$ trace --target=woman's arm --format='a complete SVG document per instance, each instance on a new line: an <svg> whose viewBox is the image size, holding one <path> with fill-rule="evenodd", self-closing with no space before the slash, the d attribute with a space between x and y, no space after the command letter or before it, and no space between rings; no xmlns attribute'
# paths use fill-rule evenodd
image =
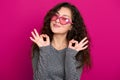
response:
<svg viewBox="0 0 120 80"><path fill-rule="evenodd" d="M47 62L48 64L47 58L48 54L50 51L50 46L49 45L47 46L42 47L38 48L40 49L39 53L33 53L36 54L32 61L33 63L33 73L34 75L33 76L34 80L39 80L39 79L41 80L45 80L47 76Z"/></svg>
<svg viewBox="0 0 120 80"><path fill-rule="evenodd" d="M37 66L39 58L39 51L35 50L34 50L32 54L34 54L32 57L32 64L33 72L34 74L37 69Z"/></svg>
<svg viewBox="0 0 120 80"><path fill-rule="evenodd" d="M77 53L77 51L72 49L68 48L66 52L65 63L65 73L66 79L64 80L80 80L80 79L82 72L82 68L79 69L75 68L81 64L77 61L76 62L75 56Z"/></svg>
<svg viewBox="0 0 120 80"><path fill-rule="evenodd" d="M34 53L35 55L33 58L32 62L33 64L33 68L34 80L40 80L38 79L45 80L45 78L47 74L46 69L47 71L46 67L47 69L47 63L46 54L50 52L49 51L50 46L49 48L50 42L50 40L48 35L44 34L39 35L39 34L35 28L34 31L31 32L32 36L31 38L30 36L31 41L33 41L36 45L37 43L37 47L38 46L40 50ZM44 40L45 37L46 40Z"/></svg>
<svg viewBox="0 0 120 80"><path fill-rule="evenodd" d="M80 80L80 77L82 72L82 68L78 69L75 68L79 66L80 66L80 62L76 61L76 58L75 57L78 52L87 48L88 47L87 43L88 43L87 37L86 37L79 42L73 39L69 42L68 48L66 54L65 62L65 66L66 80ZM74 46L72 45L75 44Z"/></svg>

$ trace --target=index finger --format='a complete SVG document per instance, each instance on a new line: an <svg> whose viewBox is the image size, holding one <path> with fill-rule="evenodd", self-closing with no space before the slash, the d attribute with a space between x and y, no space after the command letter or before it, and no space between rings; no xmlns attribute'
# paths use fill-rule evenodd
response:
<svg viewBox="0 0 120 80"><path fill-rule="evenodd" d="M50 40L48 35L46 33L45 35L47 43L49 40Z"/></svg>
<svg viewBox="0 0 120 80"><path fill-rule="evenodd" d="M86 37L84 38L80 41L82 43L88 38Z"/></svg>
<svg viewBox="0 0 120 80"><path fill-rule="evenodd" d="M39 37L39 35L36 29L34 29L34 31L37 37Z"/></svg>

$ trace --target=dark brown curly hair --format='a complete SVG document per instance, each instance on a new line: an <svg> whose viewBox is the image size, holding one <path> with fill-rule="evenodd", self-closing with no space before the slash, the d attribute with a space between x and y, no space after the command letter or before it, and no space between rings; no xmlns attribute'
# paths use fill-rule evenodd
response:
<svg viewBox="0 0 120 80"><path fill-rule="evenodd" d="M73 25L72 23L72 28L68 33L66 37L67 40L69 41L73 39L78 41L79 43L84 37L88 36L87 37L89 41L88 45L89 45L87 49L77 52L79 53L75 56L76 58L76 60L80 62L81 63L82 63L81 65L76 68L78 68L83 67L81 66L85 65L90 68L91 66L90 51L90 46L89 48L90 44L90 39L87 32L86 27L84 23L83 19L78 9L73 5L67 2L62 2L64 3L60 3L54 7L48 12L44 18L44 22L43 27L41 31L41 34L46 34L50 37L50 41L52 41L54 33L53 35L53 32L51 31L50 24L51 18L57 11L61 9L61 7L65 7L70 9L72 13L72 19ZM35 43L33 46L33 54L34 52L34 51L38 51L39 53L39 49L37 45ZM33 56L34 58L34 53Z"/></svg>

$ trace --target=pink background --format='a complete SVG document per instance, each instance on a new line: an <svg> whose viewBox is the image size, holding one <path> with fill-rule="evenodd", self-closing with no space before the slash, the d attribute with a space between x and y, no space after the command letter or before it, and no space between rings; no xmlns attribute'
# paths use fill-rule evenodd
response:
<svg viewBox="0 0 120 80"><path fill-rule="evenodd" d="M32 43L29 38L30 35L31 37L31 32L33 28L37 28L37 30L39 30L41 25L42 25L44 15L49 9L57 3L65 0L0 0L0 80L32 80L32 74L31 53L31 49ZM120 1L118 0L66 0L68 1L76 5L79 9L83 17L88 30L92 41L91 52L93 62L93 66L91 70L89 71L84 71L82 75L81 80L120 80L120 47L120 34Z"/></svg>

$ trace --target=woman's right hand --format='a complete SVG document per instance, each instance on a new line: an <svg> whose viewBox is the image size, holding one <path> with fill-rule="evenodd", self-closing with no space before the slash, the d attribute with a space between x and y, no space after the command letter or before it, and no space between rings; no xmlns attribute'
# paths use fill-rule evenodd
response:
<svg viewBox="0 0 120 80"><path fill-rule="evenodd" d="M35 28L34 31L31 32L31 33L33 37L30 37L31 41L32 41L38 45L38 47L41 47L50 45L50 40L48 35L46 34L41 34L40 36ZM45 41L44 39L45 37Z"/></svg>

